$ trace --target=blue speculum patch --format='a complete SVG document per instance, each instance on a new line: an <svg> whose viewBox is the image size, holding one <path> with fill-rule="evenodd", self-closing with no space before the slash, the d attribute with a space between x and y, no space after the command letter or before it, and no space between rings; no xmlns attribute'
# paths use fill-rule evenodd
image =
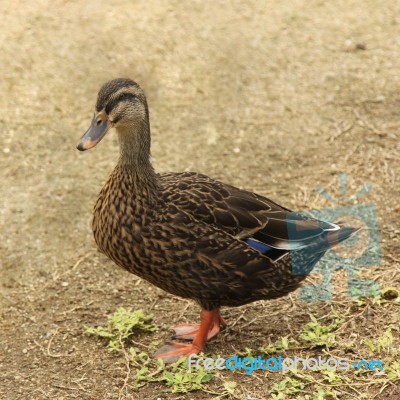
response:
<svg viewBox="0 0 400 400"><path fill-rule="evenodd" d="M265 244L254 239L252 239L250 238L245 241L251 248L261 253L261 254L265 254L273 248Z"/></svg>

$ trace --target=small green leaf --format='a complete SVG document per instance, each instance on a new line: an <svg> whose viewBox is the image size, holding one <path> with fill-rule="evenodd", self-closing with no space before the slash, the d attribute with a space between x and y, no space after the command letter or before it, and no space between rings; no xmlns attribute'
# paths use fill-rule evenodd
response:
<svg viewBox="0 0 400 400"><path fill-rule="evenodd" d="M116 310L116 312L108 317L107 322L107 327L86 327L85 333L89 335L95 335L109 340L108 345L110 351L121 351L121 343L127 339L133 334L135 330L155 331L158 328L149 323L153 317L152 315L147 315L140 309L134 311L121 307Z"/></svg>

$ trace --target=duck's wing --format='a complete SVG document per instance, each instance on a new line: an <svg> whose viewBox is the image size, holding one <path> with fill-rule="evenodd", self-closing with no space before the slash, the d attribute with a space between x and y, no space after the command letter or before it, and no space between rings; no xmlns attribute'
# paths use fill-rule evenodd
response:
<svg viewBox="0 0 400 400"><path fill-rule="evenodd" d="M165 173L160 175L163 186L163 196L167 204L173 204L178 208L205 223L216 227L246 242L249 246L273 260L277 260L291 250L298 250L309 246L320 237L324 236L327 232L341 230L338 225L316 220L297 213L292 212L269 199L251 192L245 191L212 179L204 175L189 172L187 173Z"/></svg>
<svg viewBox="0 0 400 400"><path fill-rule="evenodd" d="M287 280L286 276L290 274L290 268L286 271L279 271L279 267L270 260L249 246L243 241L216 227L195 219L190 214L183 211L173 205L169 205L159 220L153 222L152 235L153 245L163 250L162 261L157 267L157 273L166 275L173 271L175 284L180 295L199 299L202 302L213 298L232 297L248 297L252 290L263 288L281 288L285 284L279 280Z"/></svg>
<svg viewBox="0 0 400 400"><path fill-rule="evenodd" d="M167 203L172 203L181 209L199 219L209 224L214 225L226 230L231 233L242 237L251 236L252 232L256 231L265 226L268 221L268 213L279 211L290 211L266 198L251 192L239 189L235 187L210 178L204 175L191 172L184 173L164 173L160 175L163 186L163 196Z"/></svg>
<svg viewBox="0 0 400 400"><path fill-rule="evenodd" d="M329 237L331 232L319 237L309 244L300 257L294 261L289 257L276 261L256 250L246 242L221 229L194 218L170 203L149 228L153 231L151 237L153 242L152 246L161 250L163 256L157 255L161 262L153 262L157 275L165 276L165 283L169 285L169 291L185 297L195 298L205 307L212 308L221 305L238 305L259 299L274 298L282 296L295 289L323 255L320 249L326 249L336 241L335 237ZM338 239L343 240L343 236Z"/></svg>

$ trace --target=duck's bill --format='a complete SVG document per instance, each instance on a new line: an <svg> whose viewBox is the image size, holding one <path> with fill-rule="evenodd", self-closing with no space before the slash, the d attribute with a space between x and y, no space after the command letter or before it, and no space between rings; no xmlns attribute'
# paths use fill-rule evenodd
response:
<svg viewBox="0 0 400 400"><path fill-rule="evenodd" d="M90 149L98 144L112 126L111 122L110 122L107 117L104 113L100 113L95 115L88 130L84 134L81 138L77 146L78 150L82 151Z"/></svg>

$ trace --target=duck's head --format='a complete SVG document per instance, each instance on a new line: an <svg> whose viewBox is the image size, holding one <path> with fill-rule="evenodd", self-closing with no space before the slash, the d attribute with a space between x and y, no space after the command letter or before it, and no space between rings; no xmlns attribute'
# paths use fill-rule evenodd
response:
<svg viewBox="0 0 400 400"><path fill-rule="evenodd" d="M118 78L105 83L100 89L97 99L96 106L96 111L90 126L81 138L77 146L78 150L83 151L96 146L111 128L115 128L121 136L125 136L133 130L142 131L147 131L149 127L149 113L145 94L138 84L129 79L122 78Z"/></svg>

